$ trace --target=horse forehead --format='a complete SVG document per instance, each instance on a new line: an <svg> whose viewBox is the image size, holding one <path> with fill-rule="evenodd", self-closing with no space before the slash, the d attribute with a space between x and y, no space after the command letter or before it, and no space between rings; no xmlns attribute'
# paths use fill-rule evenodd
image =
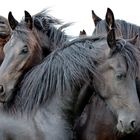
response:
<svg viewBox="0 0 140 140"><path fill-rule="evenodd" d="M14 36L12 35L10 39L6 44L4 47L5 50L18 46L20 49L20 46L23 46L25 44L22 39L18 38L20 37Z"/></svg>
<svg viewBox="0 0 140 140"><path fill-rule="evenodd" d="M9 43L14 44L19 41L22 42L23 42L19 35L15 33L13 33L9 41Z"/></svg>
<svg viewBox="0 0 140 140"><path fill-rule="evenodd" d="M127 66L124 58L119 54L116 55L111 59L110 64L115 70L119 70L126 71L127 70Z"/></svg>
<svg viewBox="0 0 140 140"><path fill-rule="evenodd" d="M107 32L107 26L108 26L106 22L106 20L102 20L99 22L98 23L95 28L93 32L93 36L95 34L107 35L108 30ZM114 29L116 29L115 32L116 36L118 37L122 37L122 33L121 28L122 28L118 20L115 21L116 28Z"/></svg>
<svg viewBox="0 0 140 140"><path fill-rule="evenodd" d="M106 20L103 20L101 21L96 25L93 33L106 33L107 32L106 27L107 29L107 25L105 21Z"/></svg>

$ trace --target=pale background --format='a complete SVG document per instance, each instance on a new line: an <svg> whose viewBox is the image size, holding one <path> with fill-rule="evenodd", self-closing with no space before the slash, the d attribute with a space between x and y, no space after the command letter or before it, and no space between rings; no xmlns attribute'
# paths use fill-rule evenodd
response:
<svg viewBox="0 0 140 140"><path fill-rule="evenodd" d="M16 19L20 21L24 15L24 10L26 10L32 15L36 14L37 13L46 8L48 8L52 11L50 11L50 15L62 20L66 23L69 22L74 22L75 24L65 31L70 35L78 36L80 30L84 29L86 30L88 35L92 35L91 34L94 28L94 25L91 16L91 10L94 10L97 15L104 19L107 7L111 8L113 11L116 19L123 19L137 25L140 25L140 1L138 0L0 0L0 15L1 15L7 18L9 10L10 12L11 10L13 14Z"/></svg>

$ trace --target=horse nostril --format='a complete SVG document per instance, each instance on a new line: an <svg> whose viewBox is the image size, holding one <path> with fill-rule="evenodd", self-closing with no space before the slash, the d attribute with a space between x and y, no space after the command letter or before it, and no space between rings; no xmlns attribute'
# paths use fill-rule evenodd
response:
<svg viewBox="0 0 140 140"><path fill-rule="evenodd" d="M4 89L2 85L0 85L0 94L4 92Z"/></svg>
<svg viewBox="0 0 140 140"><path fill-rule="evenodd" d="M136 126L136 121L134 120L130 122L131 127L134 129Z"/></svg>

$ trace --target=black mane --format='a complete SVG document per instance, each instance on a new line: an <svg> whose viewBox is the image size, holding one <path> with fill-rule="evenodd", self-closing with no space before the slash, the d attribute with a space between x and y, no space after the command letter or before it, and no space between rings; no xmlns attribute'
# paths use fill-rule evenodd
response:
<svg viewBox="0 0 140 140"><path fill-rule="evenodd" d="M62 47L63 44L68 41L70 37L69 36L65 34L64 30L72 24L70 23L64 24L63 25L61 21L51 16L49 16L48 11L46 8L45 10L44 10L33 16L34 26L37 30L39 32L45 33L43 34L47 36L48 36L51 41L51 43L52 43L50 47L53 47L48 49L52 50L51 51L59 47ZM57 26L61 26L59 28L55 27ZM46 43L47 45L47 40Z"/></svg>

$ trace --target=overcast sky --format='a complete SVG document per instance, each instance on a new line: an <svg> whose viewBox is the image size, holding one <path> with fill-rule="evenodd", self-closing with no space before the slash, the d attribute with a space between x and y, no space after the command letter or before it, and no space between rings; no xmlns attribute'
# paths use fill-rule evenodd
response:
<svg viewBox="0 0 140 140"><path fill-rule="evenodd" d="M140 7L139 0L89 0L1 0L0 5L0 15L1 15L7 18L9 10L10 12L11 10L13 14L16 19L20 21L24 15L24 10L26 10L32 15L33 15L42 10L46 8L48 8L52 11L50 11L50 15L51 15L59 19L60 19L66 23L69 22L74 22L75 24L69 28L66 32L71 35L78 35L80 30L84 29L86 30L88 35L92 35L91 34L94 28L94 25L91 16L91 10L94 10L97 15L104 19L107 8L108 7L112 9L114 13L116 19L123 19L131 23L133 23L137 25L140 25Z"/></svg>

